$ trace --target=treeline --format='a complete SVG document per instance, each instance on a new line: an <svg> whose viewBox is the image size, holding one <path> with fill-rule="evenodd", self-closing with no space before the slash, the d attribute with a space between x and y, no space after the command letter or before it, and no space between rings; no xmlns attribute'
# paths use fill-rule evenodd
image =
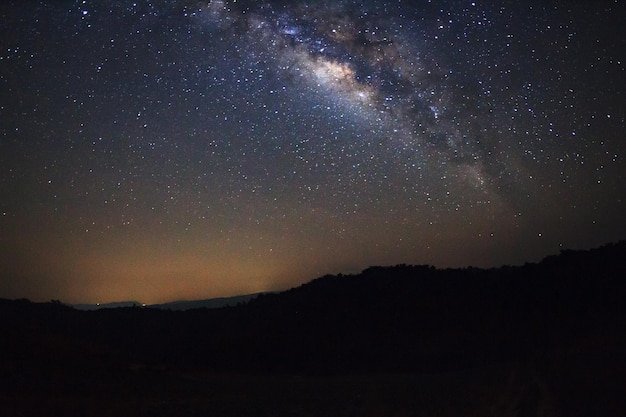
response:
<svg viewBox="0 0 626 417"><path fill-rule="evenodd" d="M484 270L475 268L439 270L429 266L371 267L356 275L325 276L283 293L263 295L245 304L218 309L199 309L182 312L135 307L93 311L77 311L58 302L37 304L22 300L0 300L0 318L2 373L18 375L20 365L93 369L103 372L113 368L139 366L154 369L183 368L219 371L352 373L357 372L440 372L464 369L502 362L526 360L550 362L577 355L607 356L624 365L626 309L626 241L588 251L564 251L535 264Z"/></svg>

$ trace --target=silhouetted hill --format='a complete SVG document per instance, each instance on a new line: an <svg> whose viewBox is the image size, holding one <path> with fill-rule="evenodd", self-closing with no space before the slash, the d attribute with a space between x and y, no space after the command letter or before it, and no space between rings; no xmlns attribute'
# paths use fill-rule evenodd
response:
<svg viewBox="0 0 626 417"><path fill-rule="evenodd" d="M565 251L534 264L487 269L468 268L439 270L429 266L371 267L356 275L328 275L282 293L260 295L244 304L232 307L175 311L134 307L80 312L57 302L39 304L21 300L0 300L0 327L4 341L0 346L0 373L6 376L0 388L8 391L44 371L59 378L80 380L85 372L113 373L136 369L189 369L215 372L339 374L372 373L438 373L480 368L497 364L530 363L549 374L571 394L588 378L608 393L622 388L626 365L626 262L626 241L587 251Z"/></svg>
<svg viewBox="0 0 626 417"><path fill-rule="evenodd" d="M439 270L429 266L371 267L356 275L325 276L283 293L261 295L243 305L215 310L202 309L184 312L129 308L79 312L58 304L35 304L24 301L1 301L3 330L16 335L26 333L33 337L50 334L93 341L134 356L156 354L163 361L181 361L174 352L191 361L207 366L227 367L230 360L236 368L346 368L389 369L458 367L489 359L505 359L542 350L545 344L561 343L600 316L606 325L624 316L626 242L588 251L565 251L535 264L484 270L474 268Z"/></svg>
<svg viewBox="0 0 626 417"><path fill-rule="evenodd" d="M422 370L454 369L495 360L509 360L530 355L544 355L552 352L551 348L569 343L582 331L596 331L599 327L614 325L624 317L624 298L626 291L625 242L589 251L564 251L560 255L547 258L538 264L483 270L473 268L441 270L426 266L371 267L357 275L325 276L284 293L259 297L239 311L252 323L247 334L254 334L257 350L267 340L266 352L294 365L308 363L316 369L332 362L334 367L356 370L364 367L399 370L408 368ZM279 346L272 346L276 340L289 341Z"/></svg>
<svg viewBox="0 0 626 417"><path fill-rule="evenodd" d="M150 308L154 308L178 311L183 311L202 308L210 308L210 309L234 306L247 302L264 293L255 293L253 294L249 294L230 297L222 297L202 300L178 301L160 304L151 304L146 307Z"/></svg>
<svg viewBox="0 0 626 417"><path fill-rule="evenodd" d="M104 309L108 309L128 307L140 307L178 311L183 311L201 308L219 308L231 306L235 306L239 304L244 303L264 293L255 293L230 297L222 297L209 299L177 301L159 304L146 304L135 301L116 302L99 304L73 304L70 306L78 310L89 311Z"/></svg>
<svg viewBox="0 0 626 417"><path fill-rule="evenodd" d="M87 311L90 310L109 309L116 308L131 307L142 306L142 303L135 301L125 301L121 302L101 303L95 304L73 304L70 306L78 310L83 310Z"/></svg>

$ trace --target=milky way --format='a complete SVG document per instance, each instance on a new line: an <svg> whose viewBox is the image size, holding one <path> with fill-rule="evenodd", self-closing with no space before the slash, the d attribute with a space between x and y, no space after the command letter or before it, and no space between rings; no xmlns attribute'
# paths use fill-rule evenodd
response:
<svg viewBox="0 0 626 417"><path fill-rule="evenodd" d="M489 195L500 188L501 176L509 177L516 174L504 165L493 166L490 153L497 150L499 138L482 133L463 109L476 104L475 99L463 96L459 82L477 83L475 79L454 80L453 71L430 45L414 41L429 34L416 23L420 10L401 6L379 5L369 6L338 2L305 3L279 7L238 8L235 4L217 1L191 7L186 12L201 30L221 39L240 39L242 43L235 48L240 54L240 59L252 66L251 75L266 76L281 78L284 82L282 89L297 87L302 103L312 108L326 109L332 122L338 124L338 140L352 140L349 136L340 132L348 126L358 125L367 129L367 133L353 134L354 140L338 151L357 161L351 164L345 164L339 175L351 177L368 177L372 166L376 176L383 177L373 187L378 189L394 186L397 182L385 178L402 175L406 183L398 193L429 198L433 183L447 183L448 176L475 189L477 194L471 198L489 201ZM377 193L364 192L365 205L375 204L381 198ZM334 159L337 151L325 156L328 137L320 137L323 158ZM433 163L445 165L444 174L438 169L434 178L427 165ZM499 124L497 118L484 113L482 123ZM455 199L445 204L460 205ZM346 152L345 147L352 147L356 150ZM349 178L345 184L351 185L354 180Z"/></svg>
<svg viewBox="0 0 626 417"><path fill-rule="evenodd" d="M137 299L148 303L288 288L326 273L352 273L373 264L426 263L442 267L487 266L534 261L565 248L587 248L626 237L624 215L625 166L625 42L621 33L625 11L619 1L583 2L571 6L558 1L496 4L467 1L324 1L268 2L216 0L209 2L174 0L165 2L125 1L4 2L0 7L0 296L87 302Z"/></svg>

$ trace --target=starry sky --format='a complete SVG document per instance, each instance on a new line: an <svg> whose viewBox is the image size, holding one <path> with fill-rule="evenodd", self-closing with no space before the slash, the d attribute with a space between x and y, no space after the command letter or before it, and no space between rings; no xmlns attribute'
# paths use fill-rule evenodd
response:
<svg viewBox="0 0 626 417"><path fill-rule="evenodd" d="M626 238L626 36L626 8L623 1L374 1L126 0L32 1L0 2L0 297L77 303L134 300L151 303L287 289L328 273L355 273L371 265L430 264L438 267L493 266L533 262L566 248L585 249Z"/></svg>

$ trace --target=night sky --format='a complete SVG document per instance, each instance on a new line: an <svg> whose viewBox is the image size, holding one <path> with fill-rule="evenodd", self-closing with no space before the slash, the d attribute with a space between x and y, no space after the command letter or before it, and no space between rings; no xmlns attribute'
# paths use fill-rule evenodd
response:
<svg viewBox="0 0 626 417"><path fill-rule="evenodd" d="M150 303L287 289L328 273L355 273L371 265L430 264L438 267L495 266L533 262L564 249L585 249L626 238L626 8L623 1L265 1L233 0L101 1L3 1L0 5L0 297L87 302L134 300Z"/></svg>

